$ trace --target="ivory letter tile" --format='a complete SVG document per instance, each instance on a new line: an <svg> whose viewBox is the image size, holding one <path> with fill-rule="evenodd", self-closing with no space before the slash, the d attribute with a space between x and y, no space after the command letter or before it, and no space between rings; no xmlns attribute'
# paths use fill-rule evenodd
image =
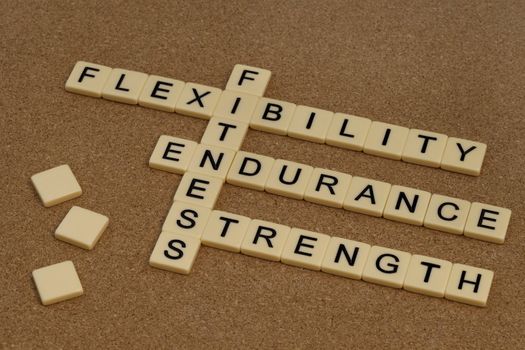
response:
<svg viewBox="0 0 525 350"><path fill-rule="evenodd" d="M296 228L292 228L290 232L281 256L281 262L286 263L284 264L320 271L324 256L330 240L330 236L319 233Z"/></svg>
<svg viewBox="0 0 525 350"><path fill-rule="evenodd" d="M408 268L410 262L411 254L401 251L378 246L373 246L370 250L367 262L363 271L362 279L365 281L395 288L402 288Z"/></svg>
<svg viewBox="0 0 525 350"><path fill-rule="evenodd" d="M264 191L265 185L270 173L275 160L274 158L247 152L239 151L236 154L227 176L226 181L230 184L260 191Z"/></svg>
<svg viewBox="0 0 525 350"><path fill-rule="evenodd" d="M469 211L470 207L470 202L459 199L436 194L432 194L431 198L424 221L424 226L433 229L445 232L462 235Z"/></svg>
<svg viewBox="0 0 525 350"><path fill-rule="evenodd" d="M325 143L329 145L336 146L342 148L358 151L362 151L371 123L371 119L346 114L340 113L335 113L327 133Z"/></svg>
<svg viewBox="0 0 525 350"><path fill-rule="evenodd" d="M226 118L249 124L254 110L259 100L259 97L248 94L225 90L223 91L215 109L213 113L213 117Z"/></svg>
<svg viewBox="0 0 525 350"><path fill-rule="evenodd" d="M420 226L424 224L423 223L427 209L431 196L429 192L419 190L403 186L393 185L390 191L384 211L383 216L384 218L392 220Z"/></svg>
<svg viewBox="0 0 525 350"><path fill-rule="evenodd" d="M500 244L504 243L511 214L511 210L504 208L476 202L471 205L464 231L465 236L477 239Z"/></svg>
<svg viewBox="0 0 525 350"><path fill-rule="evenodd" d="M227 90L250 94L258 96L263 96L271 77L271 71L264 69L240 64L236 64L231 74L226 86L226 90Z"/></svg>
<svg viewBox="0 0 525 350"><path fill-rule="evenodd" d="M130 104L137 104L140 95L148 77L148 75L144 73L122 69L114 68L106 82L102 92L102 97L105 99Z"/></svg>
<svg viewBox="0 0 525 350"><path fill-rule="evenodd" d="M38 269L31 272L42 303L44 305L48 305L73 298L83 294L83 289L79 278L75 268L71 261L66 261Z"/></svg>
<svg viewBox="0 0 525 350"><path fill-rule="evenodd" d="M201 140L201 144L226 148L236 151L240 149L248 129L248 124L230 119L214 117L208 122L207 127Z"/></svg>
<svg viewBox="0 0 525 350"><path fill-rule="evenodd" d="M211 212L211 209L208 208L176 201L172 204L162 228L162 232L170 232L199 238L201 237Z"/></svg>
<svg viewBox="0 0 525 350"><path fill-rule="evenodd" d="M374 121L372 123L365 142L364 149L364 153L370 154L400 161L409 132L408 128L395 125Z"/></svg>
<svg viewBox="0 0 525 350"><path fill-rule="evenodd" d="M149 166L152 168L174 173L179 174L183 174L188 168L189 164L197 146L196 142L166 135L159 136L159 138L149 161Z"/></svg>
<svg viewBox="0 0 525 350"><path fill-rule="evenodd" d="M186 83L176 105L175 111L180 114L205 119L210 119L215 108L219 100L222 90L214 87L211 87L194 83Z"/></svg>
<svg viewBox="0 0 525 350"><path fill-rule="evenodd" d="M445 294L445 298L451 300L467 304L478 306L486 306L494 274L492 271L461 264L453 264L452 270L448 282Z"/></svg>
<svg viewBox="0 0 525 350"><path fill-rule="evenodd" d="M487 145L482 143L451 137L448 139L441 163L441 168L446 170L476 176L480 176L481 169L486 151Z"/></svg>
<svg viewBox="0 0 525 350"><path fill-rule="evenodd" d="M197 147L188 167L188 171L217 177L223 180L225 179L235 155L235 151L233 150L215 146L210 146L199 144Z"/></svg>
<svg viewBox="0 0 525 350"><path fill-rule="evenodd" d="M266 131L267 132L280 135L287 135L288 128L292 120L296 105L292 103L266 98L261 98L258 103L253 113L250 123L250 127L256 130Z"/></svg>
<svg viewBox="0 0 525 350"><path fill-rule="evenodd" d="M102 91L106 81L110 75L112 68L92 63L82 61L78 61L75 65L65 85L66 91L93 97L101 98L102 94Z"/></svg>
<svg viewBox="0 0 525 350"><path fill-rule="evenodd" d="M288 129L288 135L292 137L318 143L324 143L325 141L327 132L332 120L334 113L329 111L306 106L299 105L296 108L291 122Z"/></svg>
<svg viewBox="0 0 525 350"><path fill-rule="evenodd" d="M149 264L154 267L161 269L186 275L190 273L195 260L199 251L201 242L199 238L168 232L162 232L159 236L153 251L150 257Z"/></svg>
<svg viewBox="0 0 525 350"><path fill-rule="evenodd" d="M381 217L388 197L390 192L391 186L389 183L382 182L360 177L353 177L350 186L343 204L344 209L377 217Z"/></svg>
<svg viewBox="0 0 525 350"><path fill-rule="evenodd" d="M439 168L448 137L447 135L432 132L415 129L411 129L408 136L402 156L402 160L406 162L423 165L431 167Z"/></svg>
<svg viewBox="0 0 525 350"><path fill-rule="evenodd" d="M63 165L32 175L31 180L44 206L49 207L80 196L82 191L71 169L68 165Z"/></svg>
<svg viewBox="0 0 525 350"><path fill-rule="evenodd" d="M418 255L413 255L411 258L406 278L405 279L403 288L408 291L440 298L444 297L445 291L452 267L452 263L444 260Z"/></svg>
<svg viewBox="0 0 525 350"><path fill-rule="evenodd" d="M86 209L74 205L69 211L58 227L55 232L55 237L60 240L64 241L82 248L90 250L94 248L100 237L105 230L109 222L108 217Z"/></svg>
<svg viewBox="0 0 525 350"><path fill-rule="evenodd" d="M281 255L288 236L290 231L290 227L266 221L256 219L251 221L241 247L241 252L246 255L252 256L272 261L280 261Z"/></svg>
<svg viewBox="0 0 525 350"><path fill-rule="evenodd" d="M218 178L196 173L186 172L183 176L180 182L174 197L174 201L181 201L189 204L193 204L213 209L220 193L224 181Z"/></svg>
<svg viewBox="0 0 525 350"><path fill-rule="evenodd" d="M336 237L331 237L328 247L325 253L322 265L322 271L328 273L344 277L360 280L363 272L371 246L367 244Z"/></svg>
<svg viewBox="0 0 525 350"><path fill-rule="evenodd" d="M139 105L149 108L170 112L174 112L176 104L183 90L185 83L182 81L154 75L150 75L145 84L138 101Z"/></svg>
<svg viewBox="0 0 525 350"><path fill-rule="evenodd" d="M313 167L307 165L279 159L275 161L265 186L265 192L276 194L296 199L303 199L307 184L313 171Z"/></svg>
<svg viewBox="0 0 525 350"><path fill-rule="evenodd" d="M214 210L211 214L203 234L202 237L202 243L208 246L232 252L239 253L241 249L241 245L246 234L251 220L250 218L243 216L222 211Z"/></svg>
<svg viewBox="0 0 525 350"><path fill-rule="evenodd" d="M315 168L312 173L303 198L307 201L332 207L341 208L352 179L351 175L325 169Z"/></svg>

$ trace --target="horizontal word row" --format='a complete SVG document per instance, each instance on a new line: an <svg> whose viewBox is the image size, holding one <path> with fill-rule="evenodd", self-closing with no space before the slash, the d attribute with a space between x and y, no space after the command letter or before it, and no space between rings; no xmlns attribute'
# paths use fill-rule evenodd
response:
<svg viewBox="0 0 525 350"><path fill-rule="evenodd" d="M164 135L159 138L149 162L150 167L184 175L175 196L175 200L190 201L198 205L213 208L224 181L230 184L329 206L419 226L423 225L428 228L496 243L503 243L505 238L511 214L509 209L464 200L361 177L353 176L339 172L257 154L229 149ZM213 140L207 130L202 141ZM209 127L213 129L211 121Z"/></svg>
<svg viewBox="0 0 525 350"><path fill-rule="evenodd" d="M172 206L165 221L160 235L150 258L150 266L184 274L190 273L201 244L228 251L273 261L278 261L290 265L328 273L340 276L407 290L413 292L485 307L493 278L492 271L425 256L415 255L402 251L367 244L350 240L261 220L253 219L239 215L175 201Z"/></svg>
<svg viewBox="0 0 525 350"><path fill-rule="evenodd" d="M243 122L254 129L354 150L374 155L476 176L480 173L487 146L482 143L448 136L443 134L398 126L342 113L338 113L269 98L262 97L270 80L271 72L263 69L236 64L224 91L218 88L122 69L112 68L96 64L78 61L65 85L67 91L129 104L138 104L145 107L206 119L213 117L227 118Z"/></svg>

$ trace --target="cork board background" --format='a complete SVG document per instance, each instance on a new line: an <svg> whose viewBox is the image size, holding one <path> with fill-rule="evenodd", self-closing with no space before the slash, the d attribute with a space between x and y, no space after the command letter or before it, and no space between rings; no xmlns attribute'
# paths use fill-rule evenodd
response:
<svg viewBox="0 0 525 350"><path fill-rule="evenodd" d="M0 1L0 136L1 163L0 347L5 348L368 348L521 348L525 335L524 181L525 39L525 4L521 1L480 2L464 1L416 2L364 1L98 1ZM510 208L514 211L505 245L497 245L231 186L225 184L216 208L252 217L495 270L495 278L487 309L479 308L203 247L189 277L150 268L147 262L181 176L150 169L146 163L159 135L166 134L199 141L207 121L67 93L63 86L77 59L136 70L223 88L235 63L243 63L272 70L273 74L266 96L488 143L488 150L482 176L476 178L250 130L242 149L461 198ZM76 264L86 295L48 308L41 305L30 275L33 269L70 259ZM54 239L53 231L73 204L110 216L110 225L93 251L86 251ZM48 209L42 206L30 182L30 175L63 163L70 164L85 193L79 198Z"/></svg>

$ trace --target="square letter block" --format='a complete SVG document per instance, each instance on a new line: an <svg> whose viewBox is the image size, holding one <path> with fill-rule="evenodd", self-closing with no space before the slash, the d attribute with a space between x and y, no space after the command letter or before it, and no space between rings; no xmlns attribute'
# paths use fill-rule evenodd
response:
<svg viewBox="0 0 525 350"><path fill-rule="evenodd" d="M481 169L486 151L486 144L457 138L449 137L441 162L441 168L446 170L474 176L479 176L481 172Z"/></svg>
<svg viewBox="0 0 525 350"><path fill-rule="evenodd" d="M55 232L55 237L58 239L88 250L92 250L109 223L108 217L80 207L73 206L69 211L58 227Z"/></svg>
<svg viewBox="0 0 525 350"><path fill-rule="evenodd" d="M202 237L202 243L208 246L236 253L241 252L241 246L251 220L250 218L243 216L222 211L214 210L211 214L203 234Z"/></svg>
<svg viewBox="0 0 525 350"><path fill-rule="evenodd" d="M150 257L149 264L154 267L165 270L187 275L191 272L192 267L199 251L201 242L199 238L168 232L162 232L159 236L153 251Z"/></svg>
<svg viewBox="0 0 525 350"><path fill-rule="evenodd" d="M204 207L189 204L181 202L173 202L162 228L162 232L170 232L199 238L201 237L211 212L211 209Z"/></svg>
<svg viewBox="0 0 525 350"><path fill-rule="evenodd" d="M292 228L290 232L281 256L281 262L290 265L318 271L321 270L323 259L330 240L330 236L323 234L296 228Z"/></svg>
<svg viewBox="0 0 525 350"><path fill-rule="evenodd" d="M411 254L406 252L401 251L378 246L373 246L370 250L368 258L363 271L362 279L365 281L395 288L402 288L408 268L410 262Z"/></svg>
<svg viewBox="0 0 525 350"><path fill-rule="evenodd" d="M439 168L447 140L448 136L442 134L415 129L411 129L408 136L402 156L402 160L406 162L423 165L431 167Z"/></svg>
<svg viewBox="0 0 525 350"><path fill-rule="evenodd" d="M306 187L313 171L313 167L306 165L285 160L277 159L274 163L271 171L265 186L265 191L269 193L278 194L287 197L297 199L303 199Z"/></svg>
<svg viewBox="0 0 525 350"><path fill-rule="evenodd" d="M511 215L511 210L486 204L474 202L471 206L466 223L464 231L465 236L489 242L502 244L504 242Z"/></svg>
<svg viewBox="0 0 525 350"><path fill-rule="evenodd" d="M394 185L390 191L384 211L383 217L390 220L397 221L419 226L422 226L429 202L432 195L428 192L402 186Z"/></svg>
<svg viewBox="0 0 525 350"><path fill-rule="evenodd" d="M459 199L436 194L433 194L430 201L425 217L424 222L425 227L445 232L462 235L463 232L471 204L468 201Z"/></svg>
<svg viewBox="0 0 525 350"><path fill-rule="evenodd" d="M71 261L66 261L38 269L33 271L32 275L42 303L44 305L48 305L73 298L82 295L83 291L76 269Z"/></svg>
<svg viewBox="0 0 525 350"><path fill-rule="evenodd" d="M229 149L236 151L240 149L248 129L248 124L230 119L214 117L209 121L200 143L211 146L216 146Z"/></svg>
<svg viewBox="0 0 525 350"><path fill-rule="evenodd" d="M196 142L166 135L161 135L159 138L149 161L149 166L152 168L178 174L183 174L188 168L189 164L197 146Z"/></svg>
<svg viewBox="0 0 525 350"><path fill-rule="evenodd" d="M327 250L326 250L322 265L322 271L328 273L348 278L357 279L357 280L361 279L363 272L371 246L367 244L336 237L331 237Z"/></svg>
<svg viewBox="0 0 525 350"><path fill-rule="evenodd" d="M231 119L249 124L254 110L259 100L259 97L251 95L227 90L222 92L221 96L213 113L213 117L226 118Z"/></svg>
<svg viewBox="0 0 525 350"><path fill-rule="evenodd" d="M351 181L350 186L343 204L344 209L376 217L381 217L388 197L391 189L391 184L360 177L353 177Z"/></svg>
<svg viewBox="0 0 525 350"><path fill-rule="evenodd" d="M92 63L82 61L78 61L75 65L65 85L66 92L67 91L92 97L101 98L103 88L112 70L112 68Z"/></svg>
<svg viewBox="0 0 525 350"><path fill-rule="evenodd" d="M292 137L318 143L324 143L325 141L327 132L332 120L334 113L329 111L300 105L295 108L294 115L288 129L288 135Z"/></svg>
<svg viewBox="0 0 525 350"><path fill-rule="evenodd" d="M205 119L210 119L220 97L222 90L214 87L211 87L194 83L186 83L183 89L182 93L177 102L175 109L176 112L180 114Z"/></svg>
<svg viewBox="0 0 525 350"><path fill-rule="evenodd" d="M106 82L102 92L102 97L105 99L130 104L137 104L140 95L148 77L148 75L144 73L122 69L114 68Z"/></svg>
<svg viewBox="0 0 525 350"><path fill-rule="evenodd" d="M196 173L186 172L183 176L180 182L174 197L174 201L181 201L190 204L201 206L212 209L215 205L223 185L223 180L218 178Z"/></svg>
<svg viewBox="0 0 525 350"><path fill-rule="evenodd" d="M236 64L231 74L226 86L226 90L227 90L250 94L258 96L263 96L271 77L271 71L259 68L240 64Z"/></svg>
<svg viewBox="0 0 525 350"><path fill-rule="evenodd" d="M296 105L292 103L266 98L261 98L258 103L254 111L250 122L250 126L252 129L264 131L275 134L282 135L287 135L288 128L292 120Z"/></svg>
<svg viewBox="0 0 525 350"><path fill-rule="evenodd" d="M372 123L364 145L364 153L379 156L386 158L397 160L401 159L405 144L408 136L409 130L408 128L390 124L374 121Z"/></svg>
<svg viewBox="0 0 525 350"><path fill-rule="evenodd" d="M453 264L452 270L448 282L445 294L445 298L451 300L467 304L478 306L486 306L494 274L493 271L461 264Z"/></svg>
<svg viewBox="0 0 525 350"><path fill-rule="evenodd" d="M371 123L371 119L346 114L340 113L335 113L327 133L325 143L329 145L336 146L342 148L358 151L362 151Z"/></svg>
<svg viewBox="0 0 525 350"><path fill-rule="evenodd" d="M63 165L32 175L31 180L44 206L49 207L80 196L82 191L71 169L68 165Z"/></svg>
<svg viewBox="0 0 525 350"><path fill-rule="evenodd" d="M241 250L242 254L256 257L272 261L280 261L281 255L290 231L290 227L266 221L256 219L251 221L241 246Z"/></svg>
<svg viewBox="0 0 525 350"><path fill-rule="evenodd" d="M154 75L150 75L146 82L139 98L139 105L149 108L156 109L168 112L174 112L176 104L183 90L185 83L182 81Z"/></svg>
<svg viewBox="0 0 525 350"><path fill-rule="evenodd" d="M403 288L408 291L441 298L445 296L445 291L452 267L452 263L448 261L438 259L419 255L413 255L411 258L407 274L405 279Z"/></svg>
<svg viewBox="0 0 525 350"><path fill-rule="evenodd" d="M192 159L189 164L188 171L194 172L216 177L221 179L224 181L232 163L236 152L233 150L215 146L210 146L199 144L196 148Z"/></svg>
<svg viewBox="0 0 525 350"><path fill-rule="evenodd" d="M260 191L264 191L265 185L270 173L275 160L274 158L247 152L239 151L236 154L227 176L226 181L231 184Z"/></svg>
<svg viewBox="0 0 525 350"><path fill-rule="evenodd" d="M351 175L325 169L315 168L311 176L304 195L304 199L307 201L337 208L341 208L352 179Z"/></svg>

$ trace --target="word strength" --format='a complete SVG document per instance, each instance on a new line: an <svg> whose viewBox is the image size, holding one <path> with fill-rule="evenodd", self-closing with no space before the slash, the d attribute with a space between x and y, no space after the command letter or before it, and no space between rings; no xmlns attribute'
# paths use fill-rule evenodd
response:
<svg viewBox="0 0 525 350"><path fill-rule="evenodd" d="M273 133L360 151L367 153L472 175L479 175L486 148L484 144L426 131L405 128L345 114L337 113L263 97L271 75L271 71L243 65L235 66L224 90L192 83L84 62L77 62L66 84L66 91L207 119L209 123L199 143L167 135L160 136L149 160L150 168L183 175L149 261L151 266L183 274L190 273L201 244L220 249L337 275L479 306L485 306L493 279L493 271L368 244L221 211L213 210L224 183L320 204L495 243L504 243L511 213L509 209L465 200L310 166L240 150L249 127Z"/></svg>

